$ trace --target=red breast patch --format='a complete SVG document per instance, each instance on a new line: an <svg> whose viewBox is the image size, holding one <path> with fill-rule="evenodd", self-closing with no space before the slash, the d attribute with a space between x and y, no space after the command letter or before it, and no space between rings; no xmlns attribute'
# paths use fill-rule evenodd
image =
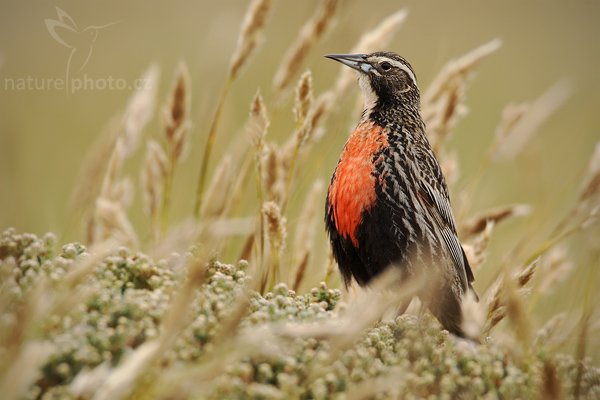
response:
<svg viewBox="0 0 600 400"><path fill-rule="evenodd" d="M356 230L361 221L362 213L373 205L375 201L375 179L372 174L373 168L373 156L384 148L388 146L387 137L383 128L372 123L361 123L351 135L345 145L335 172L333 180L329 189L328 198L332 211L337 231L345 238L350 238L354 246L358 247L358 242L356 236Z"/></svg>

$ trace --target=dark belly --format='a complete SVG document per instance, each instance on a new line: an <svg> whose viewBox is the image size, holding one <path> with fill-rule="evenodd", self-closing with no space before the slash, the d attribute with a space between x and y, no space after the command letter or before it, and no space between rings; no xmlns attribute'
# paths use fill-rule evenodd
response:
<svg viewBox="0 0 600 400"><path fill-rule="evenodd" d="M362 212L361 218L356 230L356 242L341 235L335 228L335 222L329 217L326 221L334 255L346 284L353 278L361 285L365 285L392 264L405 270L411 258L412 250L407 239L408 235L393 224L393 217L388 209L376 205Z"/></svg>

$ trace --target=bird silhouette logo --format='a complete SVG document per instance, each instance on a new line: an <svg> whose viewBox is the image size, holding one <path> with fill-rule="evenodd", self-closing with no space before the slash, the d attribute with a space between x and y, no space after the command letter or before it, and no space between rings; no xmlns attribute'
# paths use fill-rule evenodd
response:
<svg viewBox="0 0 600 400"><path fill-rule="evenodd" d="M62 45L70 49L70 52L67 64L66 72L67 82L70 75L73 70L77 73L82 71L88 63L91 57L95 43L101 30L116 24L119 22L114 22L98 26L95 25L86 27L81 30L70 15L59 7L56 8L58 19L45 19L46 27L52 38Z"/></svg>

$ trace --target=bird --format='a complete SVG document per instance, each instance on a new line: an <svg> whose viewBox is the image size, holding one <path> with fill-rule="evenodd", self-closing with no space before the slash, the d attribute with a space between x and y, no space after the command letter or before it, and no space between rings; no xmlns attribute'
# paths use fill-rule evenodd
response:
<svg viewBox="0 0 600 400"><path fill-rule="evenodd" d="M398 268L409 277L424 272L425 282L417 295L446 330L459 337L466 337L462 327L461 301L469 290L477 297L473 287L474 275L458 237L447 186L439 163L427 138L426 127L421 115L420 94L414 70L407 60L393 52L384 51L367 54L331 54L325 56L357 71L358 81L364 100L364 110L356 127L347 139L331 179L325 202L325 224L334 257L347 289L353 279L361 286L367 286L387 268Z"/></svg>
<svg viewBox="0 0 600 400"><path fill-rule="evenodd" d="M69 57L67 63L66 77L68 79L73 68L76 68L76 73L82 71L88 63L91 57L94 45L101 30L119 23L115 22L97 26L87 26L81 30L70 15L65 11L56 6L56 12L59 19L45 19L45 23L48 31L52 38L60 44L70 49Z"/></svg>

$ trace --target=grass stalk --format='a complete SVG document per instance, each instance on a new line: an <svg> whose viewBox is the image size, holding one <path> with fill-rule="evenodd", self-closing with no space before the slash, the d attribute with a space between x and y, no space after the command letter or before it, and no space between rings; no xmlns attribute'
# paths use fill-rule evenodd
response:
<svg viewBox="0 0 600 400"><path fill-rule="evenodd" d="M197 220L200 216L200 212L204 201L204 193L208 169L211 156L214 146L218 129L226 98L233 82L234 81L229 77L220 94L217 104L211 123L203 155L201 161L200 171L198 176L194 206L194 216Z"/></svg>
<svg viewBox="0 0 600 400"><path fill-rule="evenodd" d="M176 161L170 153L168 160L167 168L164 182L163 191L163 200L161 206L161 214L160 220L161 234L164 235L169 227L169 219L171 203L172 188L173 188L174 173Z"/></svg>

